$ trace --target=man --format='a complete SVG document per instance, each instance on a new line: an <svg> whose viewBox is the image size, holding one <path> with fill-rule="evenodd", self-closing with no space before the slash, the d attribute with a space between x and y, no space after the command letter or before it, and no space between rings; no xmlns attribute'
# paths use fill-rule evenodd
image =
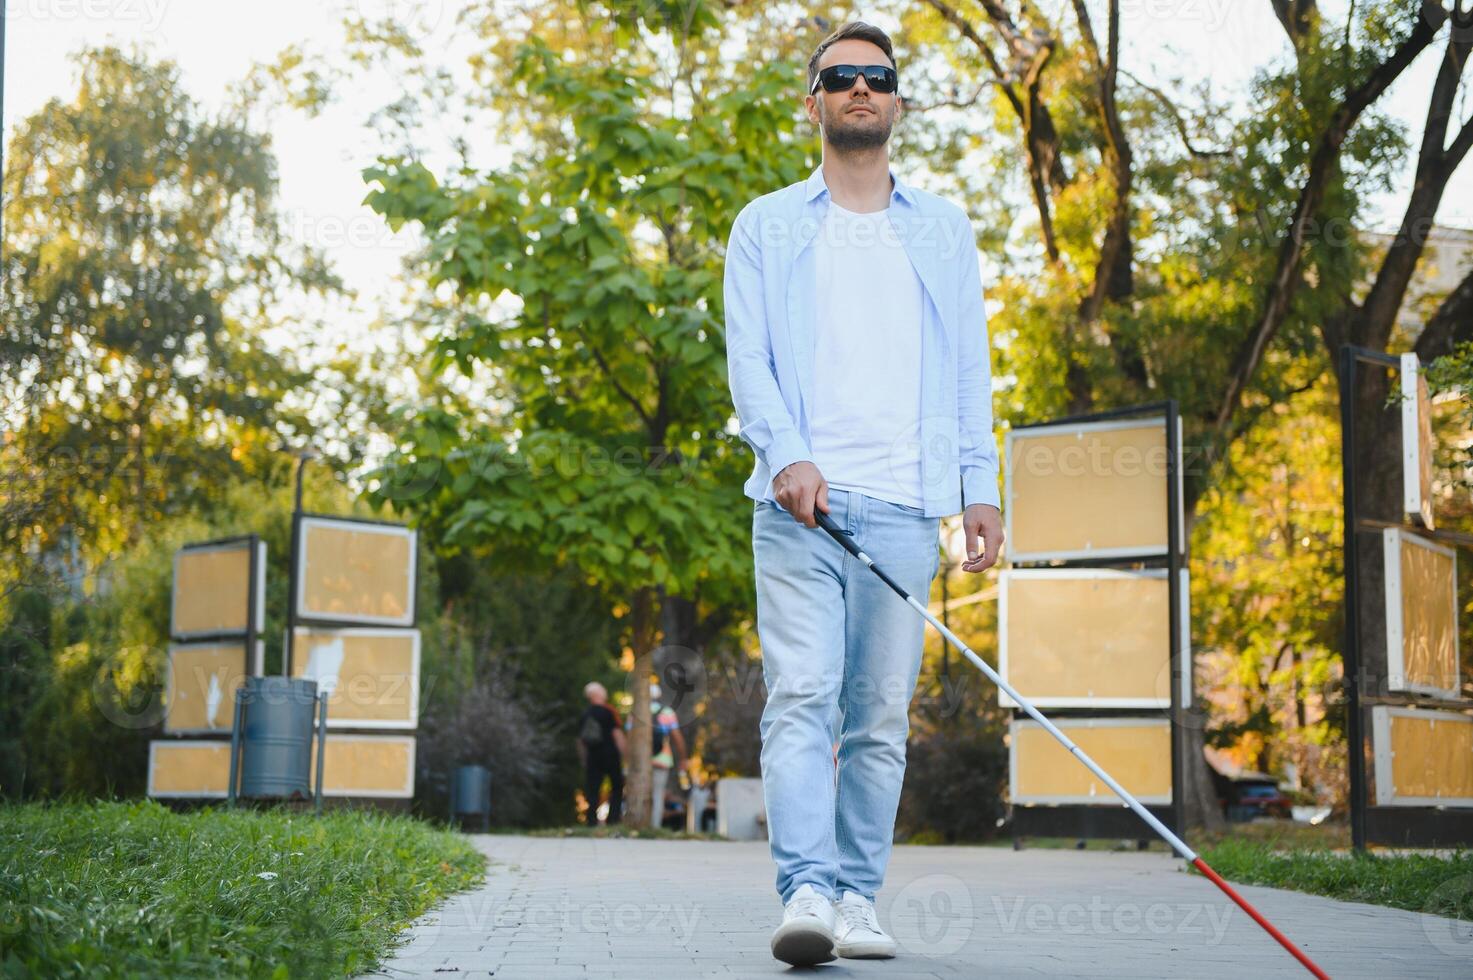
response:
<svg viewBox="0 0 1473 980"><path fill-rule="evenodd" d="M610 799L606 823L612 825L621 823L623 784L622 760L626 749L625 737L617 712L607 702L607 688L594 680L585 685L584 694L589 704L579 719L576 742L579 756L584 768L584 795L587 803L586 824L596 827L600 792L605 778L610 781Z"/></svg>
<svg viewBox="0 0 1473 980"><path fill-rule="evenodd" d="M968 556L962 568L976 574L995 565L1002 541L987 334L975 237L965 211L894 177L886 143L903 110L891 41L881 29L851 21L820 42L809 63L806 112L822 133L822 163L807 180L757 198L737 215L728 244L724 288L729 378L742 436L757 458L744 492L754 499L753 540L759 632L768 697L760 723L762 769L770 842L784 914L771 942L775 957L793 965L810 965L840 956L888 958L896 944L879 926L873 904L888 862L904 770L909 705L919 670L925 622L872 572L860 566L815 522L815 512L825 513L910 594L925 599L939 563L939 518L962 510Z"/></svg>

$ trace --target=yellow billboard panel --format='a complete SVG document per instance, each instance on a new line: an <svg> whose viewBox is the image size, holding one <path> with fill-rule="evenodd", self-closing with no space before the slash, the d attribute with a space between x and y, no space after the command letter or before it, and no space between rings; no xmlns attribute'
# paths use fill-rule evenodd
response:
<svg viewBox="0 0 1473 980"><path fill-rule="evenodd" d="M252 602L254 598L255 632L264 630L265 543L253 538L243 538L238 540L185 547L175 553L171 605L171 636L183 640L208 636L243 635L251 628ZM255 556L254 583L252 572L252 552Z"/></svg>
<svg viewBox="0 0 1473 980"><path fill-rule="evenodd" d="M1128 571L1101 569L1009 569L1002 572L999 595L1000 673L1019 693L1041 707L1168 707L1171 701L1169 589L1166 570ZM1002 691L999 698L1002 706L1018 706Z"/></svg>
<svg viewBox="0 0 1473 980"><path fill-rule="evenodd" d="M303 517L300 522L300 535L296 600L299 620L406 627L414 625L416 531L400 525L319 517Z"/></svg>
<svg viewBox="0 0 1473 980"><path fill-rule="evenodd" d="M1143 804L1171 803L1171 736L1169 720L1154 718L1060 719L1054 723L1089 756ZM1037 722L1014 718L1010 723L1009 752L1011 801L1015 804L1079 804L1124 805L1114 793Z"/></svg>
<svg viewBox="0 0 1473 980"><path fill-rule="evenodd" d="M170 647L165 683L165 706L164 731L174 734L229 733L232 728L236 693L247 676L260 676L262 648L258 640L254 656L248 664L244 641L223 641L212 643L177 644Z"/></svg>
<svg viewBox="0 0 1473 980"><path fill-rule="evenodd" d="M1382 534L1385 580L1387 647L1387 681L1389 689L1458 698L1461 687L1457 608L1456 555L1452 550L1401 528L1384 528Z"/></svg>
<svg viewBox="0 0 1473 980"><path fill-rule="evenodd" d="M416 629L345 628L341 629L298 628L294 645L293 676L315 679L321 689L329 690L328 727L414 729L418 721L420 662L420 632Z"/></svg>
<svg viewBox="0 0 1473 980"><path fill-rule="evenodd" d="M1007 551L1013 561L1063 560L1085 558L1116 558L1165 554L1168 550L1168 465L1166 419L1156 418L1035 426L1008 431L1006 438L1005 510Z"/></svg>
<svg viewBox="0 0 1473 980"><path fill-rule="evenodd" d="M328 734L325 745L323 796L395 798L412 798L414 785L415 737L406 735L364 735ZM316 787L316 747L314 742L311 764L311 786Z"/></svg>
<svg viewBox="0 0 1473 980"><path fill-rule="evenodd" d="M147 792L150 797L188 798L223 798L228 797L230 741L182 740L154 740L150 742Z"/></svg>
<svg viewBox="0 0 1473 980"><path fill-rule="evenodd" d="M1384 706L1374 706L1372 710L1372 737L1376 804L1385 806L1473 805L1473 717L1458 712Z"/></svg>

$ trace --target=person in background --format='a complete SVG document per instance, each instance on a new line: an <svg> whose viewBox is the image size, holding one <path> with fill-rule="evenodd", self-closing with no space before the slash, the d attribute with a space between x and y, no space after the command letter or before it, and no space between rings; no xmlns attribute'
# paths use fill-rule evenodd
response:
<svg viewBox="0 0 1473 980"><path fill-rule="evenodd" d="M595 681L585 685L584 694L589 703L579 720L576 741L579 756L584 768L584 793L587 804L586 822L590 827L598 824L597 810L603 781L607 777L610 783L610 799L606 824L613 825L621 822L623 787L622 761L626 750L624 731L616 711L608 702L607 688Z"/></svg>
<svg viewBox="0 0 1473 980"><path fill-rule="evenodd" d="M652 815L651 826L658 827L662 826L665 809L665 800L669 777L672 767L683 769L687 763L687 751L677 712L661 703L662 691L658 683L652 681L650 689L652 725ZM625 728L631 728L632 718L625 722Z"/></svg>
<svg viewBox="0 0 1473 980"><path fill-rule="evenodd" d="M691 768L692 775L687 812L687 830L693 832L708 833L714 831L716 823L716 812L715 797L717 781L711 771Z"/></svg>

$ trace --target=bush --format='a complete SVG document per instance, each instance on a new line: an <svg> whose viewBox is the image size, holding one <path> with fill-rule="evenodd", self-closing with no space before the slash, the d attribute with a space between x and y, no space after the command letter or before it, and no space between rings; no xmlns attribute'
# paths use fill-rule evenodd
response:
<svg viewBox="0 0 1473 980"><path fill-rule="evenodd" d="M425 622L416 814L443 821L448 815L448 782L458 764L483 764L492 772L492 822L499 826L561 826L575 822L574 794L583 777L574 742L576 723L586 705L581 688L593 679L618 692L625 680L618 668L619 630L606 595L587 584L574 568L543 576L501 566L493 557L462 554L435 557L436 597L421 609L441 608L439 619Z"/></svg>
<svg viewBox="0 0 1473 980"><path fill-rule="evenodd" d="M983 842L995 836L1005 812L1003 793L1007 778L1008 758L1003 726L991 716L965 714L931 725L924 712L918 715L907 750L907 766L896 826L897 839L922 843Z"/></svg>
<svg viewBox="0 0 1473 980"><path fill-rule="evenodd" d="M416 802L422 812L449 816L449 783L456 768L462 765L483 765L491 772L492 820L497 825L525 825L535 814L537 801L552 770L553 738L528 698L516 691L502 662L491 659L480 666L481 673L457 701L433 703L421 722L416 755L418 774ZM565 795L570 816L573 802L571 785Z"/></svg>
<svg viewBox="0 0 1473 980"><path fill-rule="evenodd" d="M251 532L259 533L268 542L266 674L279 673L281 640L284 631L292 488L244 480L223 488L208 512L175 514L154 523L121 555L92 570L87 589L74 592L37 571L24 586L0 596L0 665L8 674L0 690L0 734L21 733L7 745L15 750L0 770L0 793L9 800L134 798L145 794L149 740L161 736L174 553L185 544ZM313 495L329 509L351 511L352 498L324 472ZM421 588L432 591L434 582L426 575Z"/></svg>
<svg viewBox="0 0 1473 980"><path fill-rule="evenodd" d="M706 659L706 691L700 722L698 752L704 765L721 776L757 777L761 775L760 750L760 720L767 700L761 659L747 656L736 644L721 644L712 648Z"/></svg>

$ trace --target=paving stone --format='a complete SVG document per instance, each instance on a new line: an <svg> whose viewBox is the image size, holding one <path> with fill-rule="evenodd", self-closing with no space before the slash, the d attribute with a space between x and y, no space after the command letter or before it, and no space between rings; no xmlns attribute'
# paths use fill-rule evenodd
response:
<svg viewBox="0 0 1473 980"><path fill-rule="evenodd" d="M769 939L782 914L765 842L660 841L470 835L492 862L485 882L421 917L373 978L517 978L776 977L790 970L770 956ZM877 903L879 918L901 945L895 961L834 961L810 972L827 980L924 980L972 977L1161 977L1236 975L1294 976L1301 970L1294 960L1203 878L1183 873L1181 861L1161 853L896 846ZM1241 887L1240 891L1335 977L1376 979L1473 976L1473 930L1447 919L1265 888Z"/></svg>

